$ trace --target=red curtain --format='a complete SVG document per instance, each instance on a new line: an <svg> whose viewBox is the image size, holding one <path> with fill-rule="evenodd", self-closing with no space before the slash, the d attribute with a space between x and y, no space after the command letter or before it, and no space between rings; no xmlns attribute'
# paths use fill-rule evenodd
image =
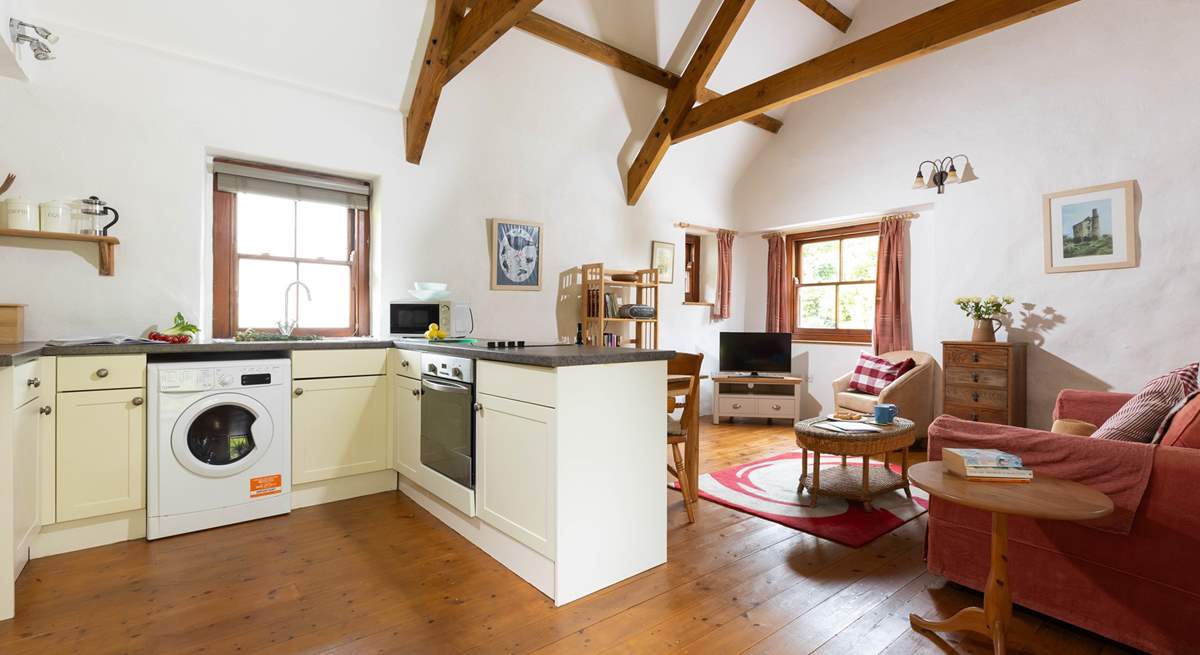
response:
<svg viewBox="0 0 1200 655"><path fill-rule="evenodd" d="M885 217L880 224L880 238L878 258L877 283L878 287L874 331L875 353L880 354L900 350L911 350L912 343L910 309L907 286L905 258L908 220L898 217Z"/></svg>
<svg viewBox="0 0 1200 655"><path fill-rule="evenodd" d="M730 314L731 275L732 271L732 246L735 232L728 230L720 230L717 235L718 255L717 288L716 299L712 314L714 319L728 319Z"/></svg>
<svg viewBox="0 0 1200 655"><path fill-rule="evenodd" d="M786 246L785 239L782 234L777 233L767 236L768 246L767 271L767 299L766 332L788 332L788 311L790 287L786 261Z"/></svg>

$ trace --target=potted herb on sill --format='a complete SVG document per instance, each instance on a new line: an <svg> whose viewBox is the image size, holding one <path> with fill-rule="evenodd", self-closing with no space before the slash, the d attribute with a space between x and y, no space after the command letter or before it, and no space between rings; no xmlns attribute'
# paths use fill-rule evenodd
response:
<svg viewBox="0 0 1200 655"><path fill-rule="evenodd" d="M985 298L977 296L955 298L954 302L973 322L971 341L978 342L994 342L996 331L1001 324L1000 317L1010 315L1006 307L1014 302L1014 297L992 295Z"/></svg>

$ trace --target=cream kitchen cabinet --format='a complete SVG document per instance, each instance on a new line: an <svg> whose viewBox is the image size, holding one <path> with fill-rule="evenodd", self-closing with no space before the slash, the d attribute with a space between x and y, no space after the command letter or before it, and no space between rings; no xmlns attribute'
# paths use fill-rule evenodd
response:
<svg viewBox="0 0 1200 655"><path fill-rule="evenodd" d="M42 417L47 408L37 396L14 410L13 425L13 502L14 576L18 575L28 560L30 543L40 526L39 514L38 480L40 453L39 435Z"/></svg>
<svg viewBox="0 0 1200 655"><path fill-rule="evenodd" d="M392 424L394 439L394 468L410 480L417 480L420 469L421 385L420 381L397 373L393 378Z"/></svg>
<svg viewBox="0 0 1200 655"><path fill-rule="evenodd" d="M556 499L555 410L544 406L480 393L477 397L476 436L476 513L480 519L550 559L554 559Z"/></svg>
<svg viewBox="0 0 1200 655"><path fill-rule="evenodd" d="M146 417L144 388L57 393L56 450L56 520L61 522L145 508L145 431Z"/></svg>
<svg viewBox="0 0 1200 655"><path fill-rule="evenodd" d="M293 484L301 484L388 469L388 379L386 375L294 379L292 406L292 440Z"/></svg>

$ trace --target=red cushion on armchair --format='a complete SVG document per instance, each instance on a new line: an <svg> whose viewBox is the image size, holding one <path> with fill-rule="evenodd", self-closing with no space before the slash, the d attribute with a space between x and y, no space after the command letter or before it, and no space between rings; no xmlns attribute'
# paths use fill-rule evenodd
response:
<svg viewBox="0 0 1200 655"><path fill-rule="evenodd" d="M1169 419L1170 422L1160 444L1164 446L1171 446L1189 448L1200 448L1200 395L1195 395L1184 406Z"/></svg>

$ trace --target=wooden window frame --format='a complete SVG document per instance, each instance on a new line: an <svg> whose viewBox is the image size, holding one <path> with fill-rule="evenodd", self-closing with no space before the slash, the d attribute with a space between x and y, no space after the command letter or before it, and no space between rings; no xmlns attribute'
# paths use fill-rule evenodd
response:
<svg viewBox="0 0 1200 655"><path fill-rule="evenodd" d="M701 257L702 239L700 235L694 234L685 234L684 267L688 274L688 285L685 290L684 303L701 303L700 293Z"/></svg>
<svg viewBox="0 0 1200 655"><path fill-rule="evenodd" d="M237 302L238 292L238 263L240 258L307 263L330 264L336 262L294 257L278 257L262 255L241 255L237 254L236 227L236 194L217 190L214 184L213 199L213 338L233 338L238 330ZM296 328L293 334L331 337L370 336L370 217L369 209L346 208L351 251L349 261L351 285L350 328ZM237 160L221 160L265 169L358 183L363 181L277 166L263 165ZM256 332L279 334L277 327L253 327Z"/></svg>
<svg viewBox="0 0 1200 655"><path fill-rule="evenodd" d="M840 281L841 267L841 250L839 246L839 282L801 285L801 248L803 244L839 240L880 234L879 223L875 223L834 228L824 230L790 234L786 239L787 270L792 273L792 288L788 298L788 325L794 342L826 342L870 345L872 341L873 329L798 328L795 303L801 286L835 286L855 283ZM872 281L876 286L876 301L878 301L878 283L877 275ZM835 290L835 313L837 299Z"/></svg>

